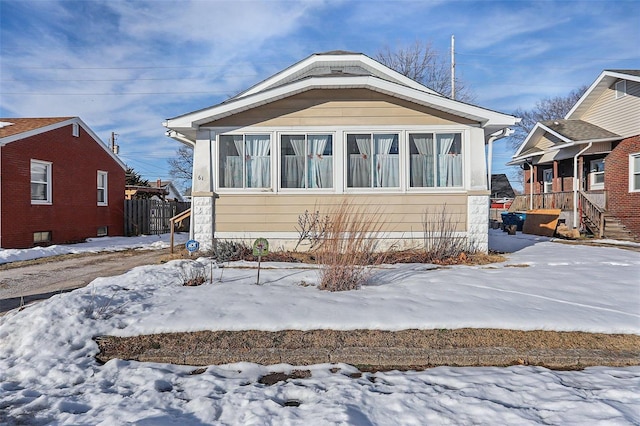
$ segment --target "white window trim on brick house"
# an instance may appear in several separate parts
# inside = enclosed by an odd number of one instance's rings
[[[640,182],[636,183],[636,177],[640,181],[640,153],[633,153],[629,155],[629,192],[640,192]],[[636,168],[636,162],[638,163]]]
[[[97,173],[97,206],[108,206],[108,172],[99,170]],[[104,179],[101,183],[101,176]]]
[[[36,160],[32,159],[30,162],[30,175],[31,197],[31,204],[40,205],[48,205],[52,204],[52,163],[44,161]],[[33,185],[44,185],[45,187],[44,199],[34,198]],[[45,176],[44,181],[38,177],[34,178],[34,166],[45,166]]]

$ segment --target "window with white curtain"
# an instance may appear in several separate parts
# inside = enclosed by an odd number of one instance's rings
[[[270,151],[271,145],[270,134],[258,135],[248,134],[244,135],[220,135],[219,140],[219,188],[271,188],[271,155]]]
[[[35,160],[31,160],[30,164],[31,204],[52,204],[52,198],[51,183],[52,177],[51,173],[52,165],[50,162],[46,162]]]
[[[410,133],[409,137],[410,173],[410,187],[416,188],[425,187],[457,187],[462,186],[462,138],[460,133]]]
[[[354,188],[399,187],[399,165],[398,134],[368,133],[364,134],[347,134],[347,187]]]
[[[324,134],[305,134],[301,135],[281,135],[281,188],[333,188],[333,144],[332,135]]]

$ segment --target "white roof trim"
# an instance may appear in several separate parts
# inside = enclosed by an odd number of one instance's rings
[[[604,80],[611,80],[606,86],[608,87],[615,80],[620,79],[637,82],[640,82],[640,76],[636,76],[628,74],[604,70],[599,76],[591,85],[582,96],[574,105],[566,115],[564,119],[571,119],[573,115],[577,112],[582,105],[591,95],[596,89],[601,90],[605,90],[602,86]]]
[[[348,64],[359,63],[362,67],[388,76],[392,81],[396,81],[401,84],[419,90],[439,95],[439,93],[419,83],[376,61],[365,55],[355,53],[353,54],[315,54],[289,67],[234,97],[233,99],[249,96],[269,89],[286,82],[289,78],[303,72],[307,69],[312,69],[315,64],[334,64],[337,68],[342,64]]]
[[[126,171],[127,165],[115,154],[109,148],[79,117],[72,117],[72,118],[45,126],[34,129],[5,137],[0,139],[0,147],[16,141],[20,140],[73,124],[77,124],[83,128],[95,141],[102,148]]]
[[[436,109],[454,115],[480,122],[482,126],[509,126],[519,122],[518,118],[505,114],[453,100],[440,95],[434,94],[371,76],[346,76],[344,77],[313,77],[228,101],[209,108],[167,120],[164,124],[167,128],[174,130],[181,129],[192,129],[206,123],[313,89],[331,89],[364,88],[376,91]]]

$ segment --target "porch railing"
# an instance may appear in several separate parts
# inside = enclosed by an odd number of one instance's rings
[[[533,194],[533,201],[531,201],[531,194],[517,195],[508,211],[524,211],[532,209],[548,209],[573,210],[573,192],[555,192],[553,193]]]
[[[600,207],[590,199],[588,195],[581,191],[580,191],[578,195],[579,206],[584,223],[590,230],[595,235],[600,238],[602,238],[604,231],[604,209]]]
[[[532,209],[559,209],[563,211],[573,211],[574,206],[573,201],[573,192],[557,192],[555,193],[533,194],[533,201],[530,194],[520,195],[516,196],[509,210],[510,212],[519,211],[526,211]],[[594,194],[588,194],[582,191],[578,191],[578,207],[580,216],[585,224],[595,236],[602,237],[604,230],[604,216],[605,210],[601,205],[606,204],[602,196],[594,198]]]

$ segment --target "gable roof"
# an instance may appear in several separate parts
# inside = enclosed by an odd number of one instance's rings
[[[604,70],[573,107],[566,115],[564,119],[579,119],[593,104],[600,96],[603,92],[613,85],[617,81],[621,79],[636,82],[640,82],[640,70]]]
[[[123,161],[115,154],[109,148],[79,117],[49,117],[47,118],[0,118],[0,147],[4,146],[10,143],[53,130],[74,124],[77,124],[85,130],[99,146],[105,150],[125,171],[127,167]]]
[[[477,122],[484,128],[486,136],[520,121],[516,117],[448,98],[362,54],[339,51],[313,55],[293,65],[234,97],[216,105],[166,120],[163,125],[169,129],[168,135],[185,143],[194,143],[197,128],[201,125],[310,90],[319,89],[344,89],[363,88],[405,100]]]
[[[515,198],[515,193],[510,183],[506,174],[491,174],[491,197],[496,198]]]

